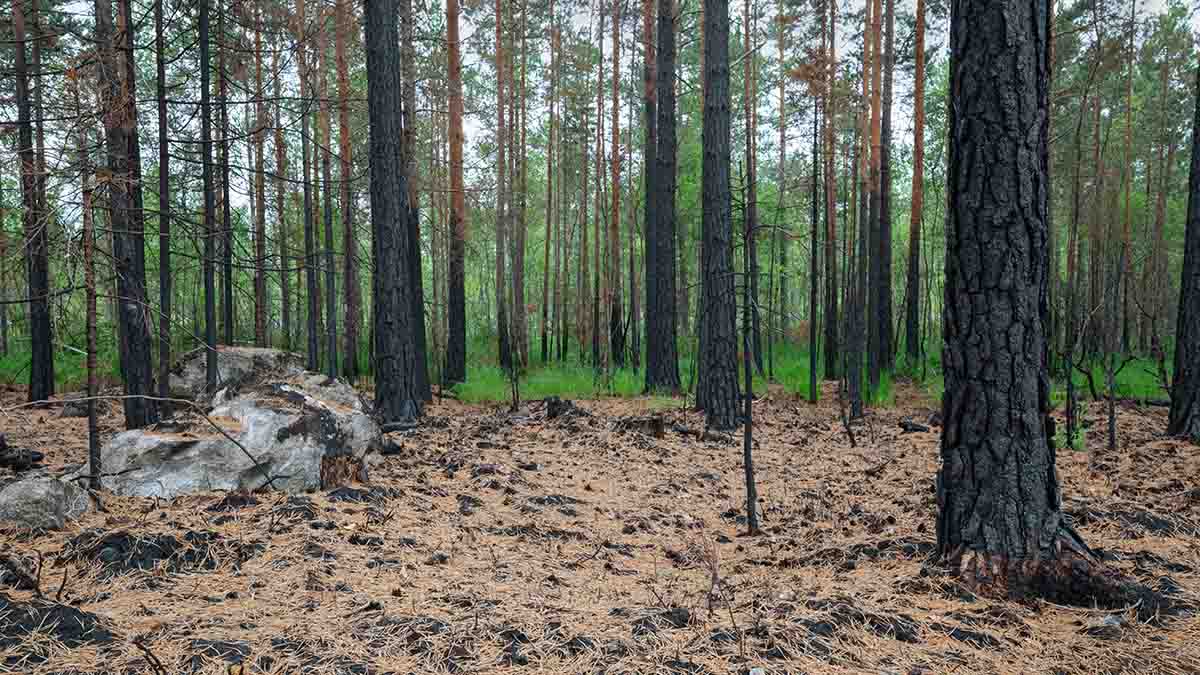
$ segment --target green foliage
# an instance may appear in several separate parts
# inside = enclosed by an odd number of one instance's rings
[[[870,407],[878,407],[889,408],[895,406],[895,394],[893,390],[893,378],[892,374],[885,370],[880,373],[880,381],[877,387],[872,387],[868,385],[864,387],[864,396],[866,405]]]
[[[1149,358],[1136,358],[1131,360],[1122,367],[1118,356],[1117,367],[1121,369],[1115,379],[1115,394],[1117,398],[1126,398],[1140,401],[1165,399],[1168,394],[1163,388],[1158,376],[1157,363]],[[1105,369],[1102,360],[1098,359],[1091,364],[1090,372],[1098,394],[1103,397],[1107,394]],[[1091,397],[1087,374],[1076,371],[1071,375],[1080,401]],[[1055,381],[1050,401],[1054,405],[1064,404],[1066,400],[1066,380]],[[1172,360],[1167,358],[1167,369],[1169,378]]]
[[[69,349],[56,351],[54,358],[55,391],[62,392],[80,390],[86,387],[87,377],[85,355],[82,350],[78,351]],[[97,356],[97,376],[101,386],[108,384],[120,382],[119,358],[115,336],[105,336],[104,340],[99,338],[100,352]],[[28,383],[31,354],[28,350],[10,352],[8,356],[0,357],[0,382],[11,385]]]
[[[606,386],[601,377],[589,366],[573,363],[555,363],[545,366],[533,366],[520,377],[520,394],[522,399],[530,400],[556,396],[576,400],[595,399],[607,396],[632,397],[642,394],[643,376],[628,369],[617,370],[612,376],[610,386]],[[470,403],[498,402],[511,400],[511,387],[507,374],[500,368],[494,365],[469,366],[467,381],[456,385],[453,390],[460,400]]]

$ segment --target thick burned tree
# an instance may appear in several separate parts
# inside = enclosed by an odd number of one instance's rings
[[[134,193],[141,189],[130,152],[131,134],[135,132],[133,83],[128,80],[124,59],[129,57],[123,48],[123,35],[128,26],[114,27],[112,7],[110,0],[95,0],[96,38],[100,53],[100,83],[107,163],[107,181],[106,190],[118,294],[118,317],[124,342],[121,352],[124,377],[124,410],[127,429],[137,429],[157,420],[156,406],[144,397],[154,394],[145,274],[142,264],[144,241],[141,229],[136,222]],[[124,24],[124,12],[117,15]]]
[[[396,0],[365,0],[364,40],[367,66],[371,180],[370,197],[376,273],[374,307],[375,358],[377,366],[376,409],[384,420],[390,422],[410,421],[420,415],[423,401],[419,391],[416,374],[417,360],[424,357],[417,352],[414,334],[409,265],[409,206],[403,155],[401,119],[397,113],[401,106],[400,57],[398,41]]]
[[[22,0],[13,0],[12,6],[13,12],[12,19],[16,45],[15,63],[18,123],[18,139],[21,170],[21,190],[27,263],[31,350],[29,401],[47,400],[54,391],[53,344],[49,307],[48,233],[37,192],[37,173],[31,120],[28,69],[25,58],[26,32]]]
[[[705,23],[704,48],[703,160],[702,165],[703,204],[702,227],[702,289],[700,327],[700,377],[696,403],[706,412],[706,426],[717,429],[731,429],[737,425],[739,389],[736,357],[738,350],[735,322],[736,305],[732,261],[732,230],[730,177],[731,137],[729,50],[729,10],[727,0],[704,0]]]
[[[943,560],[973,590],[994,595],[1040,595],[1060,602],[1122,606],[1140,600],[1153,605],[1158,598],[1104,570],[1064,518],[1055,466],[1054,428],[1049,413],[1046,324],[1048,316],[1048,2],[954,0],[951,17],[951,80],[949,184],[944,324],[945,335],[942,464],[938,477],[938,548]]]
[[[1174,374],[1168,430],[1172,435],[1188,437],[1200,444],[1200,97],[1197,97],[1194,122],[1190,170],[1185,249],[1180,286],[1180,299],[1177,323]],[[1200,83],[1200,68],[1196,79]]]
[[[680,385],[677,350],[676,267],[676,99],[675,76],[676,46],[674,0],[658,0],[655,88],[655,145],[653,177],[655,190],[647,195],[653,195],[654,208],[647,208],[648,227],[646,265],[647,311],[647,350],[646,389],[667,392],[679,391]]]

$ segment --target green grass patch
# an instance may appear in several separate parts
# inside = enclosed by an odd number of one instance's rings
[[[589,366],[574,364],[551,364],[544,366],[534,366],[520,377],[519,390],[521,398],[527,400],[540,399],[552,396],[578,400],[594,399],[609,396],[632,397],[641,395],[643,384],[643,375],[626,368],[613,373],[611,379],[607,382]],[[493,365],[485,365],[468,368],[467,381],[454,386],[453,390],[461,401],[472,403],[482,403],[506,401],[511,400],[511,385],[507,375],[501,368]]]
[[[1159,379],[1157,363],[1153,359],[1143,358],[1132,359],[1121,368],[1122,359],[1117,358],[1116,367],[1122,369],[1116,374],[1114,386],[1116,397],[1142,401],[1168,398],[1168,392],[1164,390]],[[1103,360],[1097,359],[1091,364],[1090,373],[1097,392],[1102,397],[1107,395],[1107,378]],[[1092,393],[1089,387],[1087,375],[1076,370],[1072,376],[1078,400],[1090,399]],[[1066,378],[1060,378],[1053,383],[1051,394],[1051,405],[1063,405],[1066,400]],[[1168,360],[1168,377],[1170,377],[1170,361]]]
[[[878,386],[872,387],[868,385],[864,387],[866,405],[870,407],[880,407],[887,408],[894,407],[895,403],[895,395],[893,384],[892,373],[883,370],[880,374],[880,380]]]
[[[83,389],[87,383],[86,357],[82,350],[61,349],[54,354],[54,375],[56,392],[72,391]],[[12,385],[26,385],[29,381],[31,358],[30,350],[12,351],[6,356],[0,358],[0,382]],[[101,384],[120,381],[119,358],[115,344],[111,339],[107,343],[108,347],[102,348],[97,356],[97,376]]]

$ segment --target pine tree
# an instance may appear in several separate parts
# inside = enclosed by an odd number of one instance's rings
[[[735,428],[738,422],[738,401],[740,397],[736,357],[738,352],[735,322],[736,306],[732,259],[733,255],[730,177],[731,150],[730,145],[729,9],[726,0],[704,0],[705,29],[704,36],[704,87],[702,181],[704,194],[702,224],[702,289],[700,327],[700,377],[696,402],[705,412],[707,427],[724,430]]]

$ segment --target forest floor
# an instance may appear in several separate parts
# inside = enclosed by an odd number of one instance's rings
[[[68,606],[38,604],[30,590],[0,589],[0,668],[20,672],[149,672],[174,673],[333,672],[745,673],[993,673],[1200,672],[1200,620],[1195,611],[1171,618],[974,598],[938,570],[933,561],[938,430],[902,434],[900,420],[927,421],[936,405],[919,389],[897,383],[895,407],[870,412],[851,448],[831,388],[816,407],[778,391],[755,402],[755,455],[765,535],[745,538],[741,435],[694,437],[703,420],[695,413],[652,405],[667,423],[662,439],[631,421],[652,406],[643,399],[577,402],[578,410],[549,420],[541,401],[515,412],[445,400],[432,404],[419,430],[393,436],[398,448],[364,486],[302,496],[207,494],[170,501],[104,495],[105,513],[91,513],[62,531],[33,535],[0,530],[0,549],[43,558],[40,590]],[[1103,452],[1103,411],[1096,404],[1088,411],[1090,451],[1061,450],[1057,461],[1068,510],[1087,542],[1114,567],[1186,605],[1200,602],[1200,451],[1164,437],[1165,410],[1127,406],[1119,408],[1119,452]],[[23,410],[0,417],[11,444],[45,451],[51,468],[80,463],[86,455],[86,420],[57,417],[57,410]],[[101,422],[106,438],[120,429],[116,406]],[[21,402],[20,390],[0,391],[3,408]]]

